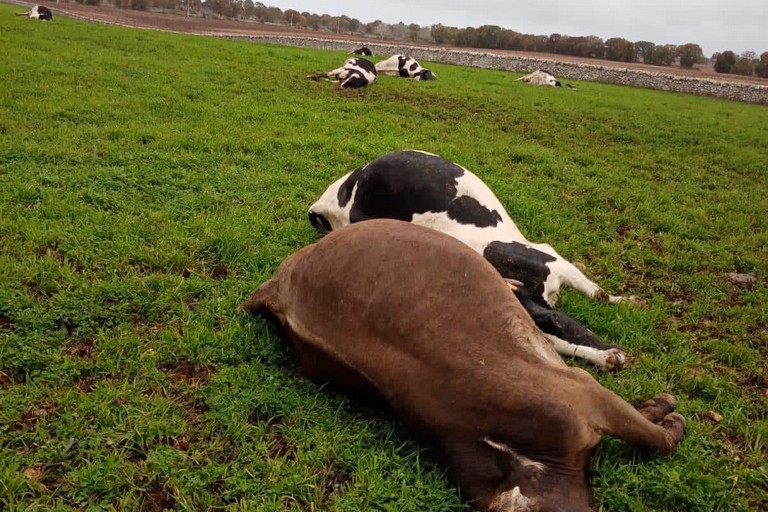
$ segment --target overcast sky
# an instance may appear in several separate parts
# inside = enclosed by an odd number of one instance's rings
[[[715,52],[730,50],[739,54],[747,50],[755,51],[758,55],[768,50],[768,0],[571,0],[567,1],[535,0],[516,2],[508,0],[263,0],[264,5],[335,16],[346,15],[366,23],[378,20],[388,23],[416,23],[422,26],[430,26],[437,23],[462,28],[490,24],[524,33],[547,35],[554,33],[572,36],[595,35],[605,40],[615,36],[635,42],[641,40],[650,41],[656,44],[699,44],[708,58]]]

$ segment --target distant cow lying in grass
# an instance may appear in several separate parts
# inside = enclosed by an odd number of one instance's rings
[[[361,88],[369,85],[376,81],[377,77],[377,72],[373,63],[363,58],[351,58],[346,60],[342,66],[331,71],[327,72],[316,72],[306,77],[315,80],[324,79],[339,83],[339,86],[343,88]]]
[[[405,421],[418,438],[430,445],[465,499],[478,510],[489,512],[591,511],[591,491],[584,471],[596,446],[604,433],[662,454],[670,454],[684,437],[685,419],[673,411],[677,402],[671,395],[660,394],[637,409],[595,381],[585,370],[568,367],[540,334],[503,279],[481,256],[459,241],[440,232],[401,221],[377,219],[345,227],[286,258],[272,279],[262,284],[242,307],[251,313],[276,320],[295,349],[307,377],[319,385],[330,384],[361,399],[386,404]]]
[[[37,19],[41,20],[52,21],[53,18],[52,13],[48,8],[44,6],[40,6],[36,5],[30,10],[26,12],[22,13],[16,13],[16,16],[25,16],[31,19]]]
[[[393,55],[387,59],[376,63],[375,67],[378,73],[391,76],[398,76],[407,78],[411,78],[415,80],[432,80],[438,77],[428,69],[422,67],[414,58],[404,55]]]
[[[435,155],[419,151],[397,151],[385,155],[344,176],[331,185],[309,209],[309,221],[321,232],[335,230],[351,223],[377,218],[392,218],[426,226],[447,233],[462,241],[487,259],[502,276],[515,281],[512,285],[516,295],[539,327],[552,341],[559,353],[584,358],[603,368],[616,369],[624,364],[626,357],[621,347],[601,343],[593,333],[565,314],[554,310],[561,285],[570,286],[594,299],[612,302],[624,301],[624,297],[610,295],[547,244],[534,244],[525,238],[494,194],[478,177],[459,165]]]
[[[560,87],[562,86],[561,82],[552,75],[545,71],[541,70],[537,70],[516,80],[533,85],[545,86]],[[573,88],[570,84],[566,84],[566,87]]]
[[[372,52],[368,47],[364,46],[362,46],[352,51],[351,53],[357,55],[372,56]]]

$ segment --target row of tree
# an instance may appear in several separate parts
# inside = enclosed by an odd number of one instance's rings
[[[679,65],[688,68],[708,62],[700,46],[693,43],[678,46],[669,44],[659,45],[649,41],[634,42],[618,37],[604,40],[596,36],[571,36],[554,33],[548,36],[521,33],[494,25],[460,28],[436,24],[426,28],[415,24],[390,24],[377,20],[366,24],[355,18],[297,11],[293,9],[284,10],[252,0],[75,0],[96,5],[104,1],[110,1],[119,7],[143,10],[157,9],[256,21],[261,23],[280,24],[307,30],[362,35],[372,39],[405,40],[416,42],[431,42],[451,46],[551,53],[624,62],[640,62],[663,66]],[[759,55],[750,51],[737,55],[733,51],[716,52],[709,60],[717,72],[768,77],[768,51]]]
[[[743,52],[740,56],[731,51],[726,51],[721,53],[715,53],[711,59],[715,70],[719,73],[732,73],[747,76],[755,75],[764,78],[768,78],[768,52],[764,52],[758,57],[756,53],[751,51]]]

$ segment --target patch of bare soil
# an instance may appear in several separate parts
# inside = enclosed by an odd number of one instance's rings
[[[57,3],[53,1],[44,1],[38,3],[47,6],[57,15],[70,16],[89,20],[126,26],[211,36],[292,36],[304,38],[318,38],[350,41],[350,49],[357,44],[371,42],[371,39],[356,35],[322,32],[243,20],[219,19],[211,17],[187,16],[182,13],[173,13],[138,11],[117,8],[109,5],[91,6],[75,3]],[[711,66],[702,66],[698,69],[684,69],[677,67],[665,67],[634,63],[626,63],[543,53],[498,50],[445,47],[456,51],[480,51],[488,54],[534,58],[571,63],[597,65],[607,67],[642,70],[666,73],[675,75],[763,85],[768,85],[768,79],[716,73]],[[411,44],[411,46],[425,48],[435,48],[439,45]],[[406,44],[401,41],[376,40],[381,43]],[[22,4],[35,5],[28,2],[18,2]]]

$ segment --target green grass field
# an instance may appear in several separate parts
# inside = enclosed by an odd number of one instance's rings
[[[611,292],[640,295],[648,307],[597,304],[568,291],[558,305],[607,341],[621,345],[635,357],[631,367],[615,375],[584,366],[604,385],[635,404],[661,391],[678,395],[689,435],[671,458],[653,457],[609,438],[602,442],[590,468],[599,511],[768,511],[768,306],[768,107],[585,82],[576,91],[529,87],[514,81],[520,74],[429,64],[441,79],[422,83],[386,77],[364,91],[340,91],[331,84],[303,79],[310,72],[337,67],[344,53],[168,34],[83,23],[59,17],[51,24],[14,17],[17,7],[0,6],[0,510],[63,510],[468,511],[430,456],[394,417],[317,388],[303,378],[294,355],[266,324],[237,312],[237,306],[293,252],[319,238],[305,219],[307,207],[337,177],[390,150],[413,148],[434,152],[465,165],[489,183],[530,240],[549,242]],[[757,282],[741,286],[728,279],[731,272],[753,274]],[[710,410],[723,416],[717,423],[706,418]]]

